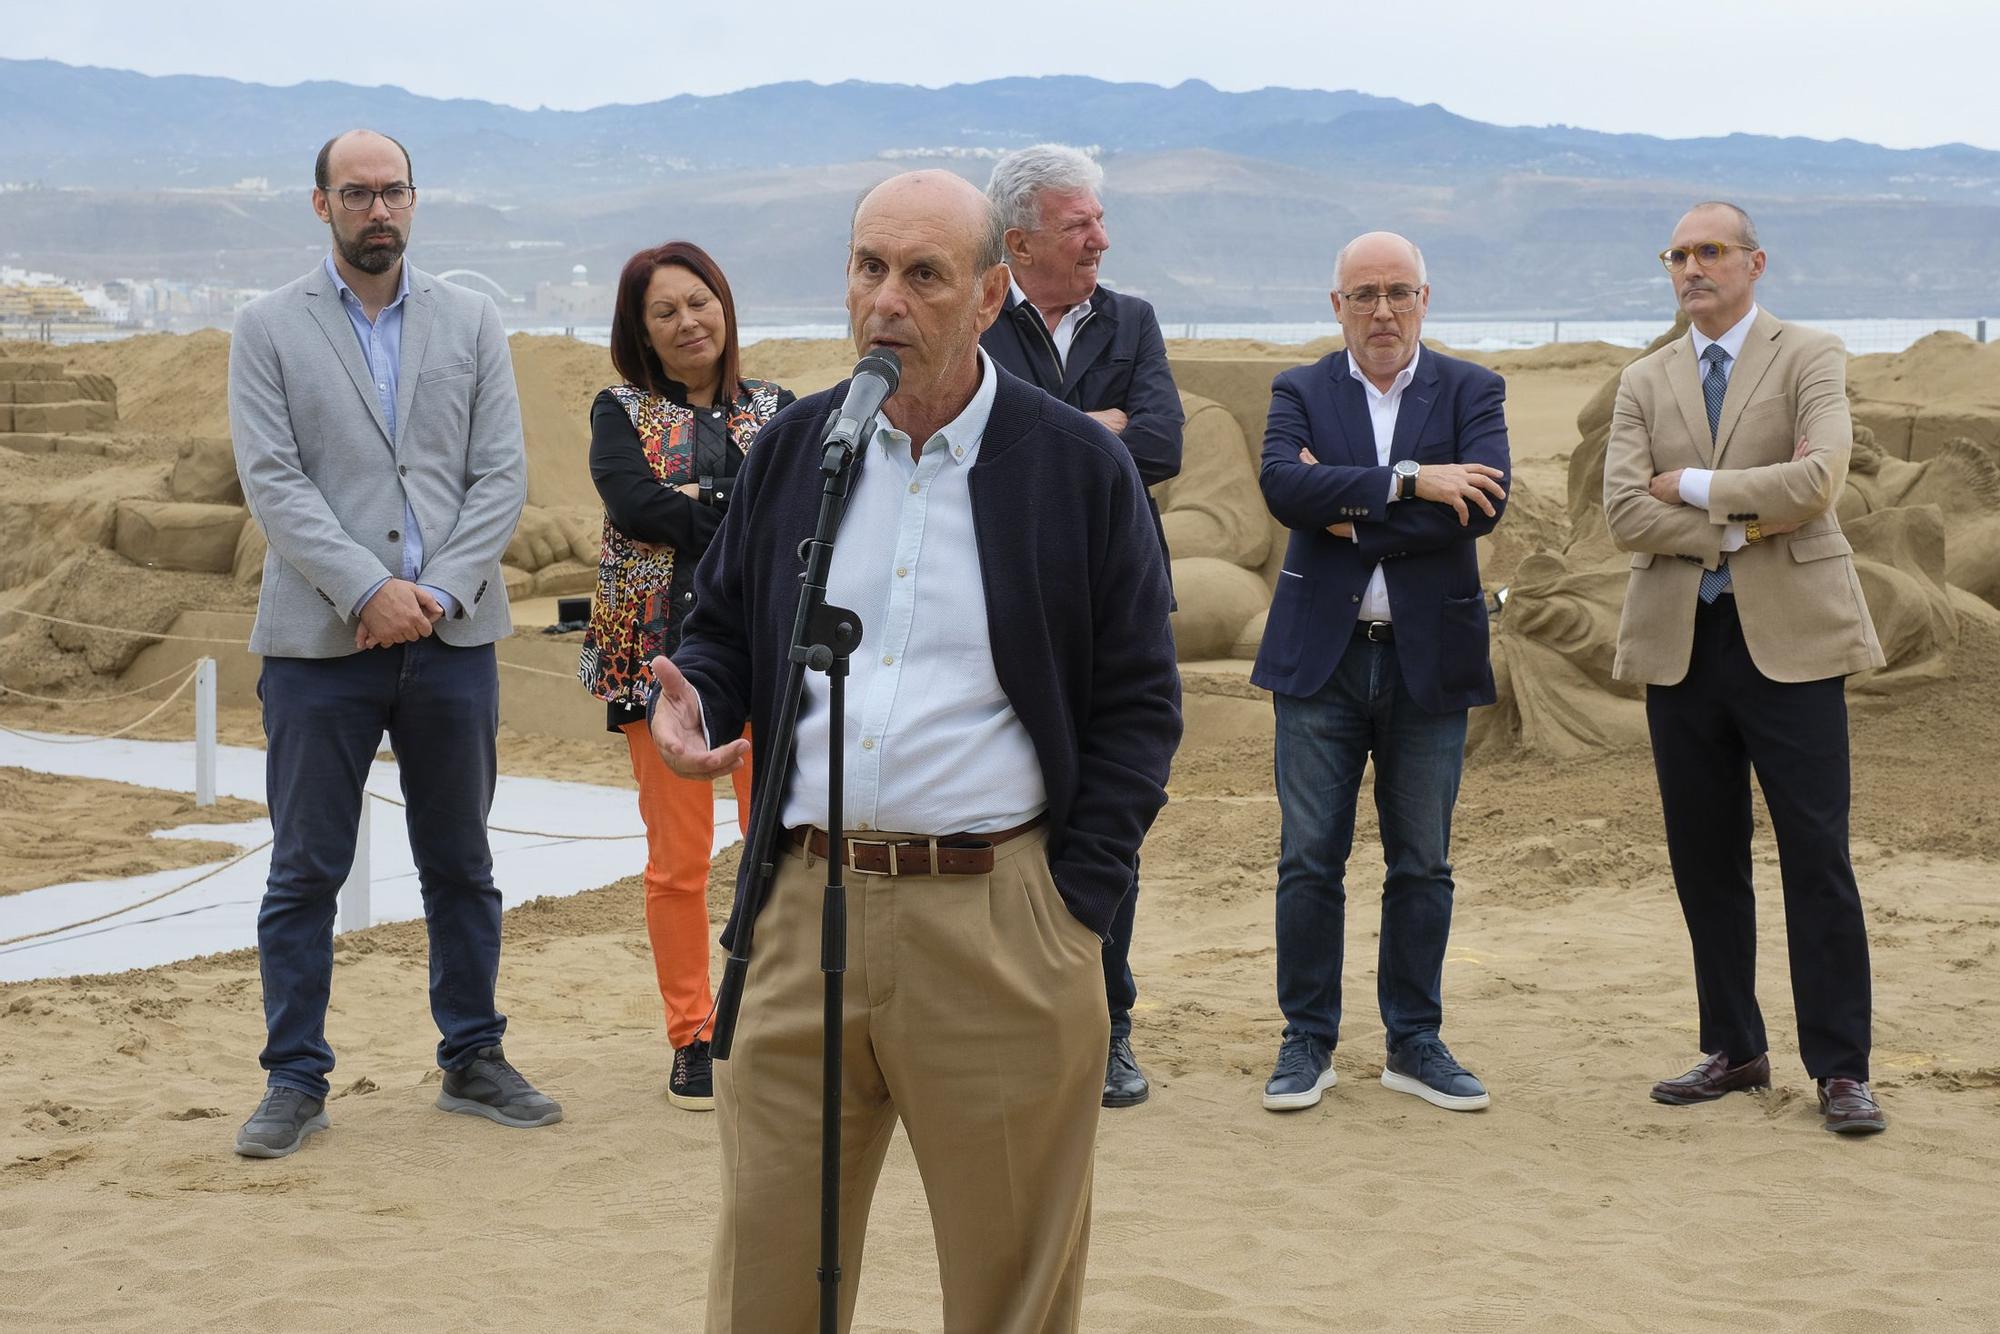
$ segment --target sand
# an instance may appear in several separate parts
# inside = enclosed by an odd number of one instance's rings
[[[51,775],[18,768],[0,768],[0,896],[49,885],[134,876],[160,870],[211,863],[235,855],[235,846],[211,840],[154,838],[157,831],[199,824],[232,824],[263,818],[262,805],[226,797],[207,807],[198,807],[191,796],[130,784]]]
[[[1490,1111],[1456,1117],[1382,1090],[1372,991],[1375,892],[1356,885],[1340,1087],[1314,1112],[1277,1118],[1256,1106],[1279,1026],[1271,1001],[1271,862],[1278,828],[1264,753],[1188,752],[1148,851],[1137,948],[1139,1048],[1157,1083],[1149,1105],[1103,1118],[1086,1328],[1097,1331],[1509,1330],[1818,1329],[1882,1331],[1992,1328],[2000,1319],[2000,1281],[1993,1273],[2000,1023],[1990,982],[2000,915],[2000,829],[1932,810],[1923,751],[2000,746],[2000,731],[1911,714],[1856,721],[1856,860],[1870,908],[1877,998],[1877,1084],[1894,1123],[1889,1135],[1854,1144],[1821,1133],[1790,1031],[1775,894],[1766,894],[1764,991],[1778,1073],[1773,1092],[1686,1110],[1650,1104],[1644,1087],[1692,1056],[1694,1000],[1644,752],[1617,752],[1574,764],[1474,763],[1458,820],[1459,900],[1446,984],[1449,1039],[1493,1087]],[[236,1161],[227,1140],[259,1092],[260,990],[247,952],[121,976],[0,986],[0,1313],[14,1329],[473,1328],[499,1302],[519,1328],[697,1328],[716,1177],[713,1119],[671,1110],[662,1095],[667,1064],[633,879],[510,914],[502,989],[513,1056],[567,1105],[567,1121],[545,1132],[514,1132],[436,1112],[420,927],[399,923],[343,939],[330,1030],[341,1057],[331,1131],[283,1163]],[[877,1197],[857,1329],[936,1330],[935,1266],[920,1184],[900,1140]],[[1974,810],[2000,799],[1990,772],[1964,762],[1945,777]],[[478,1275],[473,1310],[438,1275]],[[1758,876],[1776,880],[1768,836],[1759,842]],[[284,1292],[256,1258],[278,1254]],[[1376,834],[1364,808],[1360,866]]]
[[[2000,1218],[2000,773],[2000,617],[1964,605],[1957,639],[1922,687],[1854,709],[1854,850],[1875,952],[1876,1086],[1893,1124],[1885,1136],[1849,1143],[1822,1133],[1792,1032],[1774,848],[1760,814],[1761,976],[1777,1086],[1704,1108],[1662,1108],[1644,1091],[1695,1057],[1695,1007],[1686,940],[1667,869],[1649,754],[1629,744],[1551,760],[1500,740],[1469,760],[1454,840],[1459,888],[1446,985],[1448,1041],[1493,1089],[1491,1110],[1455,1117],[1379,1087],[1381,1027],[1373,1012],[1379,842],[1367,802],[1357,828],[1339,1087],[1313,1111],[1279,1118],[1257,1106],[1281,1026],[1273,999],[1272,891],[1278,832],[1265,704],[1229,669],[1189,674],[1191,693],[1251,721],[1228,742],[1185,746],[1147,852],[1136,945],[1138,1054],[1156,1081],[1152,1102],[1102,1119],[1085,1329],[1138,1334],[1276,1334],[1330,1328],[1461,1331],[1736,1330],[1926,1331],[2000,1329],[1994,1241]],[[340,1057],[330,1131],[284,1162],[242,1162],[227,1147],[260,1092],[261,989],[248,951],[118,976],[0,985],[0,1329],[485,1329],[500,1315],[519,1329],[698,1329],[717,1177],[714,1121],[666,1105],[668,1062],[634,877],[571,899],[537,901],[509,914],[501,991],[512,1056],[568,1108],[561,1126],[524,1133],[437,1112],[421,924],[395,923],[341,939],[329,1028]],[[1629,351],[1555,348],[1505,358],[1523,526],[1560,547],[1576,415]],[[936,1263],[920,1181],[899,1138],[876,1199],[856,1329],[937,1330]],[[88,663],[117,657],[109,645],[18,631],[0,642],[0,677],[82,691],[110,688]],[[506,772],[629,783],[622,743],[538,737],[509,723],[500,750]],[[116,807],[136,836],[115,844],[52,787],[33,798],[111,858],[163,855],[144,829],[187,821],[126,793]],[[121,439],[194,428],[201,415],[93,353],[120,379]],[[132,623],[166,605],[211,606],[228,577],[147,572]],[[565,345],[542,387],[554,406],[588,403],[592,354]],[[844,348],[771,344],[767,375],[839,374]],[[0,698],[0,724],[80,728],[78,712]],[[172,460],[158,450],[71,476],[154,479]],[[135,339],[162,367],[214,358],[212,348]],[[71,574],[78,597],[104,601],[111,571],[87,560]],[[192,712],[184,699],[136,734],[185,738]],[[223,740],[257,744],[255,710],[223,709]],[[715,873],[711,915],[726,910],[734,853]],[[20,866],[36,860],[16,827],[0,826]]]

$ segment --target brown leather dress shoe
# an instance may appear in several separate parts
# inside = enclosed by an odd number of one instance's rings
[[[1840,1134],[1867,1134],[1879,1132],[1886,1128],[1886,1118],[1873,1097],[1867,1083],[1849,1078],[1830,1078],[1818,1082],[1818,1096],[1826,1130]]]
[[[1717,1100],[1729,1092],[1770,1087],[1770,1067],[1767,1053],[1733,1066],[1725,1053],[1714,1053],[1683,1075],[1656,1083],[1651,1090],[1651,1097],[1658,1102],[1675,1105],[1685,1105]]]

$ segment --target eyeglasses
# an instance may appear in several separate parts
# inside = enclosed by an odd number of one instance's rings
[[[1421,294],[1421,289],[1395,285],[1384,293],[1371,288],[1341,293],[1343,299],[1357,314],[1366,315],[1374,313],[1379,303],[1386,299],[1391,313],[1407,313],[1415,309]]]
[[[386,206],[393,210],[409,209],[415,201],[416,191],[414,187],[406,185],[392,185],[379,191],[359,186],[344,187],[335,192],[343,208],[351,212],[364,212],[372,209],[375,199],[379,197]]]
[[[1691,256],[1705,266],[1716,264],[1730,250],[1754,251],[1756,247],[1739,243],[1732,243],[1717,241],[1705,241],[1686,246],[1672,247],[1661,252],[1658,257],[1665,268],[1671,271],[1677,271],[1685,267]]]

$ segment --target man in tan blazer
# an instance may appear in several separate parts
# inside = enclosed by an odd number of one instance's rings
[[[1630,365],[1621,378],[1605,462],[1605,507],[1613,541],[1634,553],[1614,672],[1619,680],[1643,682],[1673,872],[1693,946],[1703,1059],[1691,1072],[1653,1086],[1656,1101],[1694,1104],[1771,1082],[1765,1030],[1755,995],[1755,908],[1751,877],[1751,769],[1764,792],[1778,844],[1801,1058],[1816,1082],[1827,1129],[1844,1133],[1880,1131],[1886,1123],[1868,1088],[1871,1008],[1866,929],[1848,851],[1849,765],[1844,676],[1885,662],[1834,507],[1848,465],[1852,429],[1844,394],[1845,355],[1837,338],[1782,322],[1757,306],[1753,292],[1767,265],[1749,216],[1731,204],[1705,202],[1684,215],[1662,257],[1693,326],[1689,334]]]

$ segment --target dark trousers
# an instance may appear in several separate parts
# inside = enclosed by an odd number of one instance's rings
[[[1110,926],[1101,956],[1112,1037],[1131,1037],[1131,1010],[1136,1000],[1136,982],[1129,963],[1138,890],[1138,865],[1135,858],[1132,887],[1118,905]]]
[[[1441,1027],[1441,975],[1449,932],[1454,888],[1449,857],[1450,822],[1462,773],[1467,712],[1429,713],[1414,700],[1404,683],[1394,646],[1358,638],[1351,642],[1327,683],[1312,697],[1276,695],[1275,771],[1283,823],[1276,900],[1277,992],[1288,1035],[1310,1034],[1331,1048],[1337,1044],[1341,1005],[1346,863],[1352,847],[1356,802],[1369,754],[1375,761],[1375,797],[1386,863],[1378,970],[1378,1001],[1390,1048]]]
[[[1869,1078],[1871,987],[1865,922],[1849,855],[1849,751],[1843,679],[1779,684],[1758,672],[1744,642],[1734,596],[1725,595],[1698,610],[1689,672],[1679,685],[1648,687],[1647,709],[1673,873],[1693,948],[1702,1051],[1745,1061],[1767,1051],[1765,1028],[1755,993],[1755,902],[1752,885],[1752,769],[1766,798],[1779,853],[1792,982],[1802,1061],[1813,1078]]]
[[[493,884],[486,823],[495,787],[499,684],[493,647],[453,648],[434,637],[332,659],[265,658],[259,684],[267,742],[267,799],[274,830],[271,870],[257,925],[268,1042],[259,1059],[272,1085],[287,1085],[324,1099],[335,1060],[324,1031],[333,965],[333,932],[338,894],[353,860],[364,783],[385,731],[398,761],[411,845],[418,872],[429,934],[431,1011],[441,1033],[438,1063],[449,1070],[468,1064],[479,1048],[500,1042],[507,1021],[495,1008],[502,899]]]

